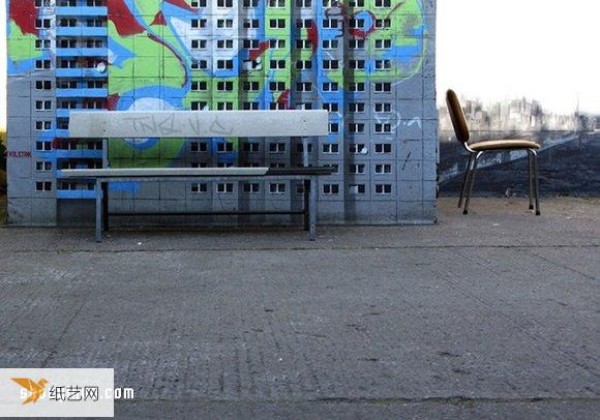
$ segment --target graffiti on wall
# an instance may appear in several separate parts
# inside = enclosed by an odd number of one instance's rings
[[[335,99],[340,105],[331,120],[344,127],[343,96],[348,95],[348,100],[369,96],[368,83],[378,81],[398,84],[422,71],[427,33],[421,1],[377,2],[367,6],[361,1],[339,2],[284,1],[280,0],[258,1],[238,1],[146,0],[107,0],[107,57],[90,65],[85,76],[109,79],[106,108],[113,110],[230,109],[260,109],[297,107],[312,101],[316,107]],[[10,76],[28,75],[37,70],[48,70],[57,63],[56,28],[69,23],[57,17],[55,1],[24,0],[8,2],[9,17],[8,34],[8,72]],[[185,143],[183,139],[162,144],[156,138],[143,141],[115,143],[112,156],[132,156],[126,149],[133,148],[139,160],[158,159],[165,164],[182,153]],[[395,131],[402,119],[399,110],[385,109],[373,116],[380,122],[392,124]],[[62,134],[53,127],[38,135],[41,140],[53,141]],[[419,116],[404,124],[418,123]],[[332,135],[332,140],[343,137]]]
[[[348,206],[348,201],[388,201],[387,220],[395,220],[398,200],[410,201],[417,214],[424,208],[417,203],[424,199],[433,204],[436,158],[434,96],[433,38],[429,30],[434,18],[435,2],[375,0],[322,1],[304,0],[16,0],[8,1],[9,142],[15,150],[31,150],[35,175],[23,164],[18,176],[31,182],[13,183],[12,192],[32,187],[36,197],[47,199],[94,199],[92,186],[61,178],[61,168],[204,166],[250,166],[260,164],[279,167],[297,166],[302,156],[302,144],[294,138],[285,151],[271,141],[257,140],[255,149],[236,138],[123,139],[107,142],[70,138],[69,117],[71,110],[246,110],[325,109],[330,113],[330,135],[320,139],[313,153],[339,169],[330,186],[318,199],[336,202],[328,208],[333,220],[345,220],[344,212],[363,213],[368,217],[383,206]],[[181,200],[211,203],[211,189],[202,197],[187,185],[187,192],[178,193]],[[145,193],[140,187],[122,190],[144,199],[161,201],[154,192]],[[427,164],[427,185],[420,183]],[[55,218],[49,211],[44,220]],[[397,159],[406,163],[398,168]],[[297,201],[298,193],[288,199]],[[422,145],[426,136],[430,145]]]
[[[333,101],[339,103],[333,122],[343,127],[343,95],[368,96],[367,82],[392,81],[396,84],[421,71],[424,52],[424,24],[422,7],[419,1],[404,1],[391,8],[377,7],[351,8],[333,1],[329,7],[323,7],[321,2],[301,2],[307,8],[293,8],[290,2],[270,1],[268,5],[261,2],[243,2],[256,7],[219,7],[215,3],[207,7],[195,8],[187,1],[131,1],[113,1],[109,10],[109,68],[110,86],[109,107],[114,110],[229,109],[287,109],[308,104],[315,107]],[[185,153],[186,141],[169,141],[167,147],[156,138],[143,141],[115,143],[110,156],[128,156],[127,148],[133,147],[139,160],[157,159],[163,164],[169,164],[170,160]],[[383,112],[380,121],[386,122],[392,118]],[[385,37],[373,36],[377,31],[389,34]],[[217,139],[211,146],[216,150],[221,139]],[[393,124],[399,124],[399,118],[395,115]],[[221,159],[235,159],[222,154]],[[342,138],[333,134],[332,141]]]

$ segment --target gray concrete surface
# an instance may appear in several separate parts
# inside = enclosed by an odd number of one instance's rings
[[[321,227],[317,242],[308,242],[304,232],[296,229],[258,230],[115,231],[104,243],[94,244],[92,229],[0,229],[0,311],[1,327],[0,364],[4,367],[113,367],[116,385],[135,388],[136,400],[116,402],[116,418],[512,418],[597,419],[600,411],[600,200],[567,198],[542,199],[542,217],[531,215],[524,200],[473,199],[470,216],[461,215],[453,198],[439,200],[439,223],[434,226],[368,227]]]

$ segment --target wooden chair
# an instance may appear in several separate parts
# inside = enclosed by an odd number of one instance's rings
[[[448,90],[446,94],[446,100],[454,131],[457,139],[469,154],[469,160],[465,172],[458,207],[461,208],[464,200],[463,214],[468,214],[469,203],[474,183],[478,159],[485,153],[500,153],[510,151],[527,151],[529,162],[529,208],[533,211],[535,202],[535,214],[540,216],[539,197],[538,162],[537,153],[540,147],[537,142],[526,140],[494,140],[484,141],[468,144],[470,136],[468,127],[466,120],[456,93],[452,90]]]

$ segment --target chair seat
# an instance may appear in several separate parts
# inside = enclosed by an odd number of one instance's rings
[[[539,144],[533,141],[525,140],[512,140],[508,139],[506,140],[497,140],[483,141],[470,144],[469,145],[470,148],[475,151],[507,150],[516,150],[537,149],[541,148]]]

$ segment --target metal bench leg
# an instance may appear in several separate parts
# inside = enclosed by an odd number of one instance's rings
[[[95,188],[96,198],[96,206],[95,219],[96,217],[95,226],[95,238],[96,242],[102,242],[102,236],[104,212],[103,199],[104,193],[101,179],[97,179]]]
[[[307,180],[302,181],[304,186],[303,195],[303,217],[304,229],[309,232],[310,227],[310,223],[309,216],[310,212],[309,205],[309,200],[310,182],[311,181]]]
[[[310,178],[309,201],[309,205],[308,209],[309,213],[309,240],[313,241],[316,240],[316,231],[317,207],[317,191],[318,193],[317,177],[313,176]]]
[[[109,201],[108,186],[108,182],[104,182],[103,184],[102,182],[103,205],[103,231],[108,231],[109,229]]]

